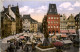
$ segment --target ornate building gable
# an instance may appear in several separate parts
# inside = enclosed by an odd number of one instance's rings
[[[74,16],[71,14],[68,18],[67,20],[70,22],[75,22]]]

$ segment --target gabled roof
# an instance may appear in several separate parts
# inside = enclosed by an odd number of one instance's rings
[[[2,13],[6,15],[11,21],[15,21],[15,19],[11,16],[9,14],[9,8],[5,8],[4,6],[4,11],[2,11]],[[12,6],[11,9],[15,14],[18,6]],[[7,14],[5,14],[5,13],[6,13]]]
[[[31,18],[30,14],[28,15],[23,15],[23,19],[28,19],[28,21],[30,21],[32,23],[37,23],[37,21]]]
[[[79,18],[80,13],[78,14],[73,18],[76,18],[74,19]]]
[[[10,8],[12,9],[11,10],[15,13],[16,13],[17,7],[18,6],[14,6]]]
[[[11,21],[15,21],[15,19],[11,16],[7,14],[6,15]]]
[[[66,19],[69,21],[75,21],[74,16],[72,14]]]

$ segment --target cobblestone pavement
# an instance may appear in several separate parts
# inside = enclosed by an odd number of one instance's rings
[[[75,47],[71,46],[71,48],[63,51],[64,52],[80,52],[78,47]]]
[[[24,52],[20,46],[20,49],[17,50],[17,52]]]

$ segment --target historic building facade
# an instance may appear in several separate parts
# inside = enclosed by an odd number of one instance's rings
[[[10,35],[14,35],[16,31],[16,24],[15,19],[10,16],[6,13],[7,14],[1,13],[2,14],[1,19],[1,29],[2,37],[5,37]]]
[[[34,21],[32,21],[30,25],[30,31],[33,32],[37,32],[38,30],[38,22]]]
[[[76,32],[79,28],[80,30],[80,13],[76,15],[74,19],[75,19],[75,26]]]
[[[64,34],[68,33],[67,24],[67,20],[65,14],[64,14],[60,16],[60,33],[66,33]]]
[[[48,32],[51,33],[55,33],[53,34],[57,33],[60,33],[60,16],[57,12],[56,4],[49,4],[49,9],[47,15],[48,28]]]
[[[32,19],[30,15],[23,15],[23,29],[24,31],[37,32],[38,30],[38,22],[36,20]]]
[[[75,20],[73,15],[72,14],[68,17],[67,22],[67,28],[70,34],[72,34],[76,33],[75,28]]]
[[[30,23],[29,19],[31,18],[30,15],[23,15],[23,23],[22,21],[23,25],[23,31],[28,31],[29,30],[30,32]]]
[[[18,6],[13,6],[9,5],[8,8],[5,8],[4,6],[4,11],[1,12],[1,29],[2,31],[1,32],[3,37],[6,36],[4,37],[11,35],[16,35],[14,34],[22,32],[22,23],[21,16],[19,14],[19,10]]]

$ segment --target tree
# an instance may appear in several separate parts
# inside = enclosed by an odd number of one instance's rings
[[[48,16],[44,16],[42,23],[43,28],[43,32],[44,36],[45,37],[43,42],[43,46],[47,46],[51,44],[50,43],[48,37],[49,37],[48,28],[47,17]]]

